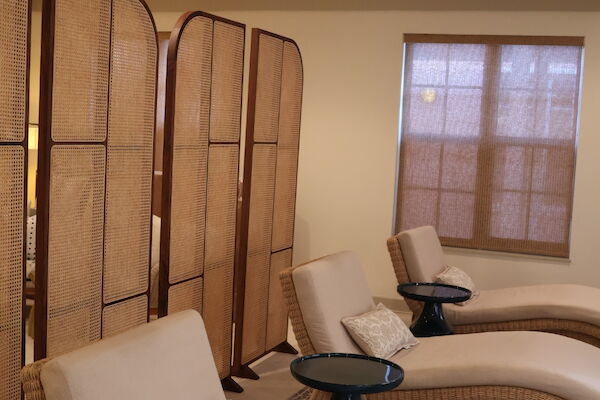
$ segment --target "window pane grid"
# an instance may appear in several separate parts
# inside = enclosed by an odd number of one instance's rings
[[[581,46],[534,46],[489,44],[407,43],[404,98],[404,109],[401,144],[397,231],[424,225],[434,225],[444,245],[565,257],[569,255],[569,236],[574,176],[576,134],[581,66]]]

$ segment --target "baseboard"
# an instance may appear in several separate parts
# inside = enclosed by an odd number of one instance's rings
[[[403,313],[409,313],[411,312],[406,302],[400,297],[396,298],[378,297],[376,296],[373,298],[376,304],[381,303],[391,310],[396,312]]]

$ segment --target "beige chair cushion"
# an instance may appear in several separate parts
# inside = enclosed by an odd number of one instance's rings
[[[444,305],[445,317],[454,324],[466,324],[496,322],[515,320],[554,318],[586,322],[600,327],[600,289],[586,286],[565,284],[554,284],[552,285],[540,285],[488,290],[480,290],[478,298],[464,306],[459,306],[448,304]]]
[[[436,275],[434,281],[437,283],[439,283],[461,287],[470,290],[472,294],[470,299],[464,302],[454,303],[458,305],[465,305],[475,300],[478,296],[479,292],[476,288],[474,283],[470,276],[465,272],[457,267],[451,266],[447,266],[443,271]]]
[[[41,380],[47,400],[104,400],[113,399],[142,400],[163,400],[167,399],[188,400],[225,400],[202,320],[198,313],[190,310],[175,314],[55,358],[45,364],[41,372]]]
[[[402,366],[405,372],[405,380],[396,390],[402,390],[487,385],[516,386],[547,392],[568,400],[600,400],[600,380],[598,376],[600,369],[600,349],[579,341],[552,334],[536,332],[491,332],[487,333],[420,338],[420,344],[409,350],[403,350],[390,359]]]
[[[390,358],[400,350],[410,348],[419,343],[409,329],[398,315],[381,304],[378,304],[377,309],[358,316],[342,318],[342,322],[351,336],[361,349],[368,355],[381,358]]]
[[[315,350],[320,353],[327,352],[334,352],[361,353],[361,351],[348,334],[341,322],[344,317],[360,315],[375,308],[360,261],[355,253],[346,251],[318,259],[295,269],[292,276],[299,304],[307,331]]]
[[[435,276],[445,268],[444,256],[442,247],[436,232],[434,228],[430,226],[425,226],[402,232],[398,235],[398,238],[410,280],[414,282],[433,282]]]

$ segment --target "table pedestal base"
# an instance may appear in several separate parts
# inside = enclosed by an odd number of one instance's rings
[[[448,335],[453,334],[453,331],[445,319],[441,303],[425,302],[424,307],[419,317],[411,326],[410,331],[417,337],[424,337]]]
[[[334,400],[359,400],[361,399],[361,395],[356,393],[332,393],[332,395],[331,399]]]

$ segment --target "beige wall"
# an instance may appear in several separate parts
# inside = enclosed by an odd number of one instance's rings
[[[379,296],[395,297],[395,281],[385,245],[392,228],[397,145],[403,33],[508,34],[544,35],[580,35],[586,37],[585,68],[576,182],[575,205],[572,234],[572,253],[570,262],[543,258],[471,251],[448,250],[448,262],[466,269],[482,288],[550,282],[576,282],[600,287],[600,264],[598,260],[600,211],[600,136],[596,131],[600,126],[600,75],[593,73],[600,70],[600,13],[530,12],[411,12],[407,11],[359,12],[257,11],[216,11],[220,15],[245,22],[249,28],[256,26],[294,38],[300,46],[304,58],[305,84],[297,213],[295,262],[299,263],[325,254],[347,249],[356,250],[364,261],[373,293]],[[180,13],[158,12],[155,16],[159,30],[170,30]]]

